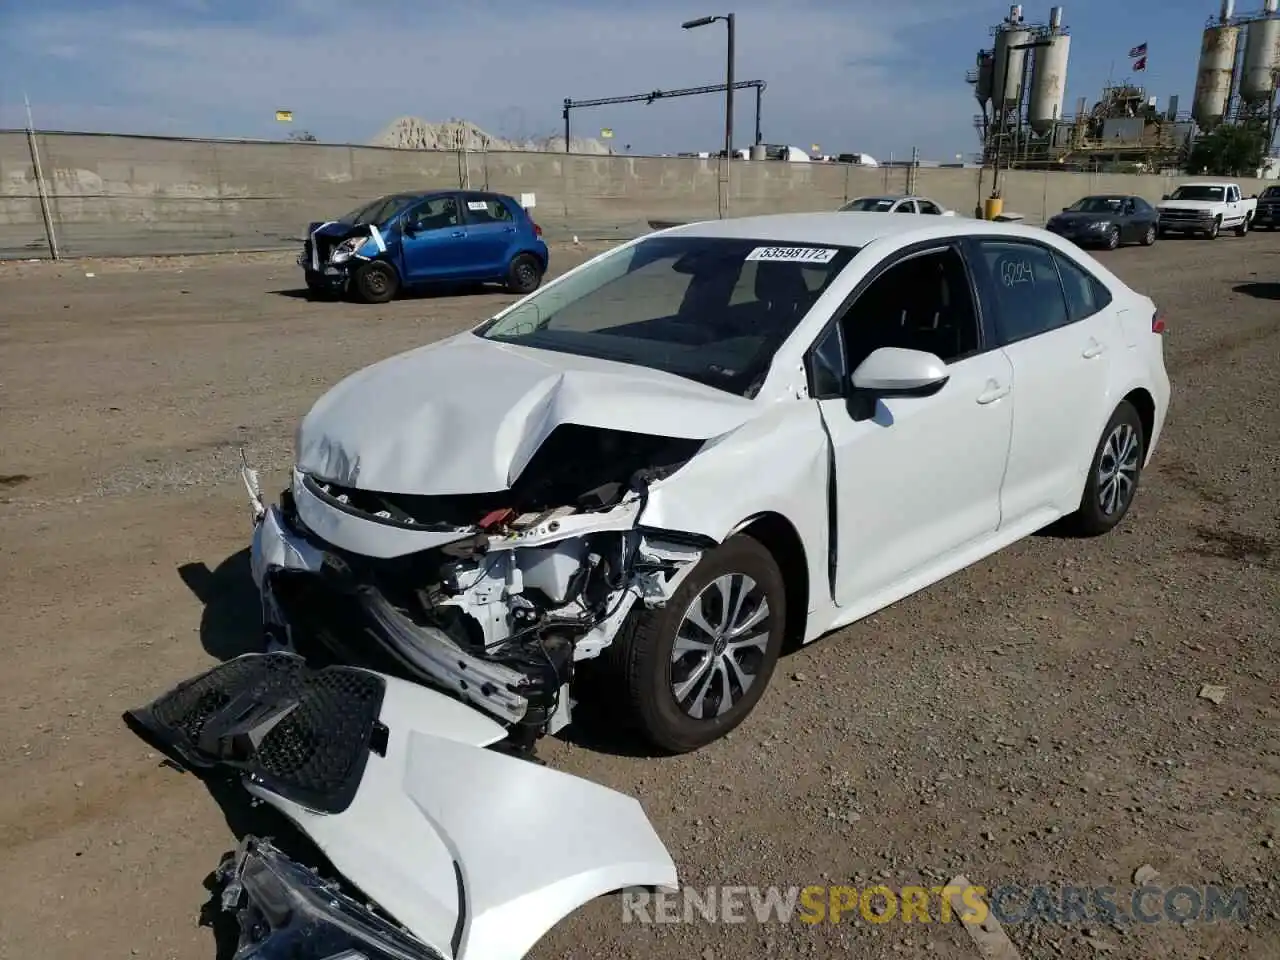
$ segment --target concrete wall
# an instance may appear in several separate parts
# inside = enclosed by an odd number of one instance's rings
[[[268,249],[292,245],[310,220],[328,219],[386,192],[462,186],[536,195],[535,217],[550,238],[628,238],[646,230],[647,221],[715,218],[720,210],[718,161],[687,158],[607,157],[529,153],[461,154],[302,143],[203,141],[107,135],[41,133],[35,139],[45,177],[59,253],[68,256],[138,255]],[[902,192],[906,187],[906,170],[866,170],[842,165],[734,162],[727,206],[728,215],[833,209],[849,198],[867,193]],[[49,252],[27,137],[23,132],[0,132],[0,258],[47,256]],[[1038,223],[1081,196],[1093,192],[1132,192],[1154,201],[1172,189],[1174,180],[1153,176],[1020,172],[1002,173],[1005,208]],[[916,173],[915,190],[967,215],[990,188],[990,172],[980,188],[978,170],[921,168]],[[1243,181],[1247,193],[1261,190],[1261,181]]]

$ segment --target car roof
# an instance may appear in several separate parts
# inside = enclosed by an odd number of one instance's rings
[[[1091,194],[1081,198],[1082,199],[1120,200],[1129,199],[1140,199],[1136,195],[1116,194]]]
[[[866,212],[853,217],[838,211],[750,216],[690,223],[660,231],[664,235],[676,235],[757,240],[790,244],[813,243],[860,247],[885,237],[907,242],[978,234],[1018,236],[1044,240],[1046,231],[1017,224],[950,217],[905,217],[890,213]]]

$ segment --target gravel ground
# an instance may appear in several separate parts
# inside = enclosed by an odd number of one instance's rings
[[[1274,958],[1280,948],[1280,684],[1276,684],[1280,611],[1280,236],[1260,234],[1120,250],[1106,258],[1122,276],[1168,309],[1167,352],[1176,397],[1165,437],[1130,517],[1114,535],[1085,543],[1038,536],[786,658],[754,716],[730,737],[690,757],[651,759],[624,742],[548,742],[539,752],[553,765],[637,795],[691,886],[938,885],[961,873],[978,885],[1113,886],[1124,905],[1139,867],[1154,867],[1156,886],[1245,889],[1248,915],[1224,922],[1005,924],[1022,957]],[[194,779],[171,772],[120,724],[119,714],[214,661],[252,647],[257,615],[245,557],[249,518],[235,471],[242,444],[273,491],[284,484],[295,423],[326,385],[373,360],[466,327],[508,299],[499,294],[418,297],[379,307],[307,302],[287,255],[0,264],[0,621],[6,625],[6,668],[0,672],[0,957],[230,957],[223,929],[202,921],[206,877],[240,831],[277,829],[266,813],[213,797]],[[548,934],[534,957],[903,956],[973,958],[981,955],[960,923],[869,923],[855,911],[838,924],[735,922],[625,923],[619,897],[592,902]],[[1203,683],[1227,688],[1220,705],[1197,697]],[[559,268],[595,250],[557,248]]]

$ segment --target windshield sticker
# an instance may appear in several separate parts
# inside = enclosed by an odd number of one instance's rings
[[[746,261],[778,261],[828,264],[838,253],[838,249],[830,248],[771,246],[767,247],[757,247],[746,256]]]
[[[485,211],[489,208],[487,202],[483,201],[470,201],[466,204],[469,211]]]

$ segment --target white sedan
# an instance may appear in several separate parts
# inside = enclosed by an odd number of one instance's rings
[[[678,226],[631,241],[574,269],[473,329],[359,370],[322,396],[299,426],[293,481],[277,506],[265,503],[247,472],[256,518],[251,558],[271,638],[298,651],[377,665],[449,694],[502,726],[521,749],[568,723],[575,696],[600,693],[660,749],[689,752],[724,735],[749,715],[769,681],[784,641],[808,642],[881,609],[1062,518],[1082,534],[1104,534],[1124,518],[1162,430],[1170,395],[1157,308],[1087,253],[1043,230],[981,221],[830,213],[739,218]]]
[[[915,195],[882,195],[859,197],[849,201],[839,208],[838,212],[858,212],[903,213],[927,215],[956,216],[955,212],[928,198]]]

